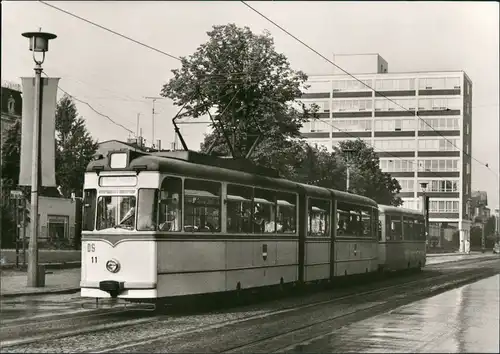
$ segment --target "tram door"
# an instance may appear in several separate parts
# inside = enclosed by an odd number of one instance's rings
[[[330,279],[332,283],[335,276],[335,244],[338,221],[337,208],[337,203],[336,199],[332,199],[331,207],[330,228],[330,235],[331,239],[330,246]]]
[[[299,284],[303,284],[305,277],[305,242],[307,231],[307,208],[306,197],[304,193],[299,194],[299,240],[298,257],[299,269],[298,276]]]

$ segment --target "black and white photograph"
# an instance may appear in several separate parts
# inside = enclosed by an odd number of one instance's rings
[[[500,3],[492,1],[65,1],[7,0],[1,2],[1,58],[0,351],[7,353],[500,353]]]

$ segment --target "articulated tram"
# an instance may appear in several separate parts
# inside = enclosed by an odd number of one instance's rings
[[[132,151],[110,151],[106,157],[101,156],[90,163],[85,174],[82,251],[81,296],[96,298],[119,298],[137,301],[146,301],[182,296],[218,293],[265,287],[326,281],[334,281],[336,277],[375,272],[380,268],[379,246],[379,206],[371,199],[353,194],[297,183],[280,178],[275,171],[236,160],[213,157],[190,151],[143,153]]]
[[[391,271],[395,271],[409,269],[419,269],[425,265],[426,261],[426,245],[425,218],[423,213],[414,210],[391,206],[379,205],[379,244],[378,248],[379,266],[380,270]]]

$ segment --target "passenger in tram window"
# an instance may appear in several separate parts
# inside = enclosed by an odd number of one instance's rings
[[[358,221],[359,229],[359,236],[365,236],[368,232],[367,228],[365,227],[365,223],[360,216]]]
[[[264,214],[261,205],[257,203],[255,204],[254,213],[254,231],[257,233],[263,233],[265,228],[265,223]]]
[[[356,225],[355,216],[351,215],[349,215],[347,221],[346,230],[349,235],[356,235],[357,233],[357,229]]]
[[[346,231],[345,225],[345,221],[343,220],[339,220],[338,223],[337,235],[345,235]]]

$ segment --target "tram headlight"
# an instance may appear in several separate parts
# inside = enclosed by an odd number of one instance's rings
[[[118,261],[114,259],[110,260],[109,259],[106,263],[106,267],[108,271],[109,271],[112,273],[117,273],[120,269],[120,265]]]

